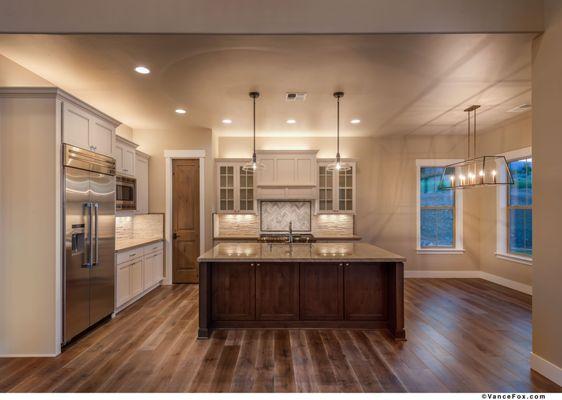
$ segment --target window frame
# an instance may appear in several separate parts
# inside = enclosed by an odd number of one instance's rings
[[[451,164],[462,161],[458,159],[417,159],[416,163],[416,249],[418,254],[463,254],[465,250],[463,246],[463,190],[455,190],[453,208],[454,212],[453,215],[454,219],[453,228],[453,246],[449,247],[421,247],[421,168],[426,167],[444,167]],[[445,208],[444,207],[426,207],[429,208]]]
[[[497,190],[497,216],[496,239],[496,257],[500,259],[517,262],[525,265],[532,266],[533,261],[533,257],[517,253],[513,253],[509,251],[509,236],[510,223],[509,212],[510,208],[508,200],[509,194],[508,185],[498,185]],[[506,159],[508,166],[511,162],[523,159],[532,158],[532,146],[508,152],[502,154]]]

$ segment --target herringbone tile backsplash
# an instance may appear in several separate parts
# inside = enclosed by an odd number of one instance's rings
[[[288,231],[291,221],[293,231],[298,232],[311,232],[311,202],[307,201],[262,201],[260,207],[261,215],[261,220],[260,224],[262,232],[284,232]]]

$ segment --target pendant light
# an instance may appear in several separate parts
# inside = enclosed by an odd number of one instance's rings
[[[337,172],[342,171],[346,171],[351,169],[350,165],[346,163],[341,161],[339,149],[340,113],[340,98],[344,97],[344,92],[336,92],[332,95],[337,99],[337,149],[335,161],[331,163],[326,167],[327,171],[335,171]]]
[[[467,159],[461,162],[450,164],[445,167],[439,184],[439,189],[444,190],[478,187],[492,185],[508,185],[514,183],[512,176],[505,157],[493,155],[476,156],[476,111],[481,105],[472,105],[464,110],[467,114]],[[472,137],[472,155],[471,152],[471,135]],[[473,121],[471,132],[471,116]]]
[[[260,96],[260,92],[249,92],[250,99],[251,97],[253,101],[253,151],[252,158],[251,162],[245,164],[242,168],[245,171],[256,171],[259,169],[264,169],[264,164],[257,161],[256,150],[256,99]]]

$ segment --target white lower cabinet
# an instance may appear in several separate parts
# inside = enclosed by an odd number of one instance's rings
[[[158,285],[163,280],[163,242],[158,242],[131,250],[118,253],[116,257],[116,278],[115,309],[117,313],[126,306],[141,298],[145,294]]]

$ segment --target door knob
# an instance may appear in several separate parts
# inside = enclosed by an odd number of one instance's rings
[[[173,237],[173,241],[174,240],[178,238],[177,232],[176,234],[174,231],[173,235],[172,239]]]

